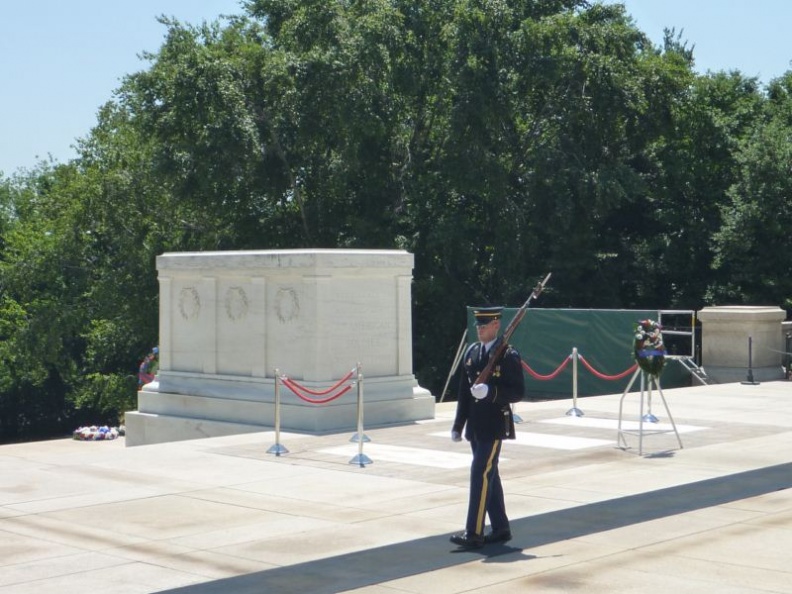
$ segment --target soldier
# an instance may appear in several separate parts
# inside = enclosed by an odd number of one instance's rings
[[[491,352],[495,353],[503,338],[500,334],[503,307],[482,307],[474,310],[478,341],[468,348],[463,358],[464,372],[460,376],[456,414],[452,429],[452,441],[461,441],[464,428],[464,436],[471,444],[473,459],[471,465],[469,503],[465,531],[451,537],[451,542],[467,549],[481,548],[485,543],[506,542],[512,538],[498,467],[499,457],[503,439],[515,439],[515,429],[511,404],[522,400],[524,393],[524,380],[519,352],[509,345],[494,364],[491,375],[482,383],[475,382],[487,364]],[[489,517],[492,532],[484,536],[485,516]]]

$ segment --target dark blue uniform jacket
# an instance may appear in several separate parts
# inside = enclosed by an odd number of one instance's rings
[[[500,360],[494,365],[493,372],[486,383],[489,387],[488,395],[482,400],[473,399],[470,389],[477,377],[487,364],[487,359],[481,360],[481,343],[476,342],[467,349],[462,362],[462,371],[459,375],[459,385],[456,415],[452,430],[462,434],[464,426],[464,437],[468,440],[488,441],[500,439],[514,439],[515,435],[514,419],[510,405],[523,399],[524,395],[524,379],[520,356],[516,349],[508,345]],[[490,350],[494,353],[503,337],[499,337]]]

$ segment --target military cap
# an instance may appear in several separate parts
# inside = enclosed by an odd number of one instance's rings
[[[480,326],[488,324],[494,320],[502,319],[503,306],[486,306],[484,307],[479,307],[472,309],[476,324]]]

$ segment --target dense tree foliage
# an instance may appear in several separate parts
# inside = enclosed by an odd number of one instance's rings
[[[727,199],[722,208],[723,224],[713,234],[716,255],[714,269],[719,272],[711,287],[711,300],[776,305],[792,310],[792,258],[790,254],[792,223],[792,72],[769,84],[766,99],[759,104],[760,114],[741,137],[732,183],[727,190]]]
[[[296,248],[400,248],[415,253],[413,299],[415,372],[421,384],[438,394],[465,326],[465,305],[486,301],[520,305],[542,274],[553,270],[553,283],[542,299],[545,306],[605,308],[698,308],[711,303],[772,303],[792,309],[792,266],[787,238],[791,227],[792,73],[763,87],[738,72],[695,75],[693,51],[671,30],[661,47],[654,47],[619,5],[600,5],[581,0],[247,0],[244,15],[194,26],[163,18],[164,43],[99,112],[96,126],[80,143],[80,157],[67,164],[48,164],[0,182],[0,440],[57,434],[84,420],[112,422],[134,406],[137,361],[157,340],[158,308],[155,257],[165,251]]]

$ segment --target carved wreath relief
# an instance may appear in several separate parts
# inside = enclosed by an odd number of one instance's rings
[[[275,309],[278,320],[282,323],[287,323],[299,317],[299,301],[298,296],[295,290],[291,288],[283,288],[278,290],[275,299]]]
[[[229,288],[226,292],[225,299],[225,308],[227,316],[230,320],[235,321],[245,318],[249,309],[249,304],[247,296],[243,288],[238,286],[234,286]]]
[[[183,319],[190,320],[197,318],[200,312],[201,305],[199,293],[194,287],[184,287],[180,292],[178,302],[178,309]]]

